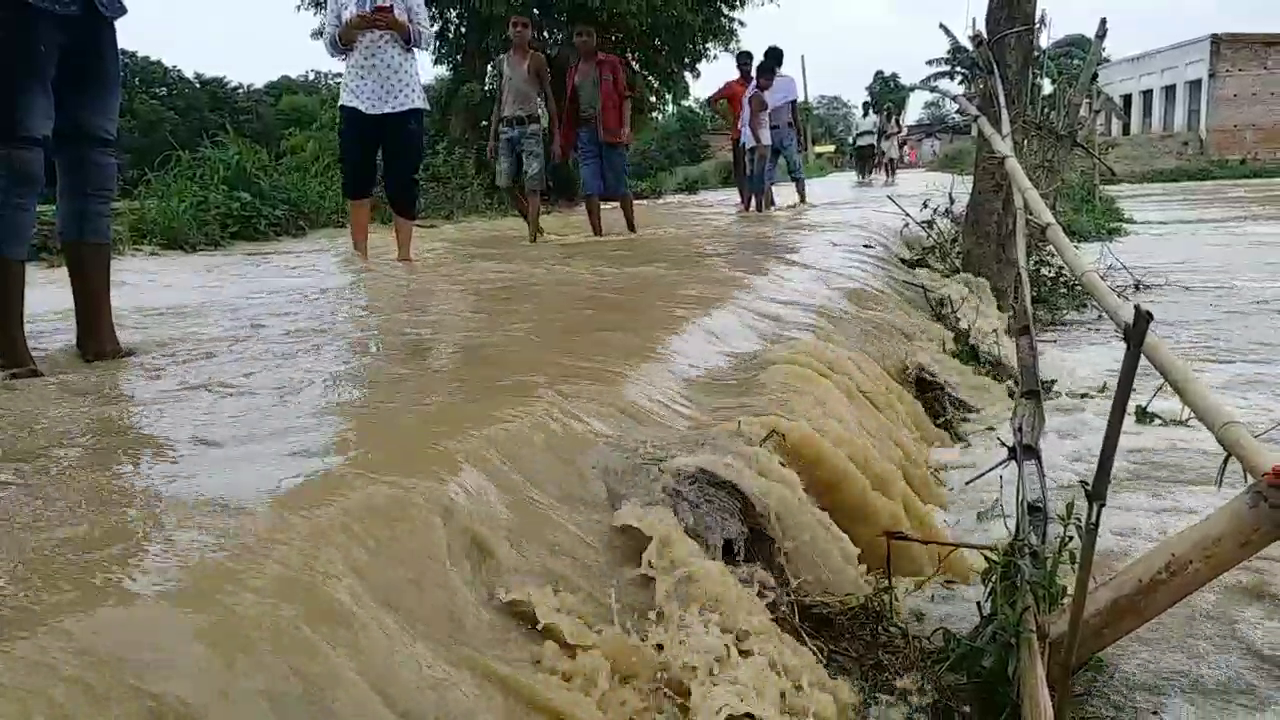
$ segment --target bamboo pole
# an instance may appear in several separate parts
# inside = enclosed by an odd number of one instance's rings
[[[1197,524],[1163,541],[1096,588],[1087,603],[1081,629],[1080,658],[1087,658],[1133,632],[1198,589],[1280,539],[1280,491],[1255,483]],[[1175,356],[1161,338],[1151,332],[1144,343],[1143,354],[1227,452],[1237,459],[1252,477],[1259,480],[1280,458],[1272,450],[1254,438],[1234,413],[1217,400],[1184,361]],[[996,152],[1002,156],[1011,181],[1023,195],[1033,216],[1044,226],[1047,239],[1078,280],[1118,328],[1124,326],[1127,306],[1078,253],[996,129],[966,98],[932,87],[926,89],[949,97],[970,116]],[[1052,619],[1050,629],[1051,657],[1066,634],[1068,616],[1061,610]]]
[[[1022,720],[1054,720],[1053,704],[1048,685],[1046,672],[1039,646],[1033,613],[1030,611],[1023,613],[1021,637],[1019,643],[1019,691],[1020,713]]]

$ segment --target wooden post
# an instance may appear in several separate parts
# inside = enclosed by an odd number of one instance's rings
[[[1255,483],[1202,521],[1162,542],[1095,589],[1087,602],[1081,629],[1080,658],[1088,658],[1146,624],[1201,587],[1280,539],[1280,490]],[[1268,447],[1259,442],[1233,412],[1219,402],[1185,362],[1173,354],[1163,340],[1151,332],[1144,343],[1143,354],[1226,451],[1238,460],[1250,475],[1259,481],[1280,458]],[[934,88],[927,89],[952,98],[963,111],[972,116],[994,151],[1004,157],[1004,166],[1016,190],[1024,195],[1029,211],[1045,229],[1046,237],[1066,265],[1118,328],[1124,326],[1130,306],[1119,298],[1102,279],[1095,268],[1078,253],[996,129],[966,98]],[[1061,609],[1052,619],[1050,628],[1051,658],[1056,658],[1066,634],[1068,618]]]
[[[812,108],[809,104],[809,93],[807,81],[807,69],[805,56],[802,53],[801,58],[802,81],[804,100],[807,111],[805,117],[805,126],[804,130],[806,142],[806,164],[812,163],[814,159],[813,140],[811,132],[811,122]]]

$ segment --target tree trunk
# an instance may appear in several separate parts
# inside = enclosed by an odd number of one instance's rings
[[[1000,308],[1005,311],[1010,310],[1017,274],[1015,236],[1015,213],[1012,190],[1002,166],[1002,159],[993,153],[987,140],[979,134],[976,143],[976,157],[972,190],[967,207],[963,231],[962,270],[988,280]],[[1026,104],[1034,55],[1034,31],[1037,9],[1037,0],[990,0],[986,16],[986,33],[1005,85],[1008,108],[1014,129],[1013,148],[1019,147],[1019,126]],[[978,95],[978,108],[986,117],[999,117],[999,110],[993,92],[984,91]]]

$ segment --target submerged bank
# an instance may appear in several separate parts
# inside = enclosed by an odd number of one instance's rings
[[[425,232],[419,267],[354,266],[339,239],[302,241],[259,251],[121,261],[121,326],[144,350],[135,362],[91,370],[69,360],[69,303],[57,275],[37,274],[31,307],[36,353],[53,355],[50,379],[0,389],[6,438],[0,509],[20,520],[3,543],[17,570],[5,580],[0,638],[0,715],[70,717],[107,706],[120,718],[162,709],[178,717],[396,717],[422,713],[527,718],[533,706],[575,717],[659,716],[665,703],[700,718],[752,707],[761,717],[817,716],[854,701],[854,688],[827,679],[811,649],[777,631],[754,590],[680,532],[678,512],[643,502],[647,468],[712,467],[764,507],[790,573],[818,589],[858,592],[878,562],[877,530],[895,521],[977,540],[1003,535],[991,482],[946,497],[928,474],[928,447],[946,440],[921,417],[897,381],[908,361],[927,358],[981,409],[972,449],[952,454],[951,486],[999,451],[985,426],[1004,427],[1005,390],[948,358],[940,331],[892,278],[904,274],[886,250],[899,219],[886,212],[884,188],[856,188],[840,175],[812,183],[815,207],[764,217],[735,217],[725,194],[646,207],[640,237],[591,238],[553,218],[547,245],[524,246],[517,223],[464,225]],[[1064,489],[1086,475],[1100,430],[1074,436],[1080,459],[1050,463],[1051,478]],[[910,172],[891,191],[908,205],[945,186],[946,178]],[[509,615],[517,601],[563,629],[550,646]],[[1105,398],[1048,408],[1066,432],[1096,414]],[[1134,541],[1115,562],[1165,530],[1108,512]],[[1098,330],[1087,325],[1077,340],[1058,340],[1068,369],[1080,347],[1098,347]],[[1047,366],[1068,390],[1112,370],[1100,359],[1078,378]],[[908,574],[927,573],[938,558],[894,553]],[[958,599],[928,603],[961,625],[971,605]],[[631,525],[648,537],[647,578],[633,573],[645,543],[614,528]]]

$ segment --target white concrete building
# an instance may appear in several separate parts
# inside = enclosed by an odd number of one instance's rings
[[[1102,114],[1100,132],[1104,135],[1122,136],[1146,134],[1194,132],[1204,139],[1209,111],[1209,88],[1214,35],[1200,37],[1115,60],[1098,68],[1099,86],[1112,97],[1129,118],[1126,124],[1109,112]]]

